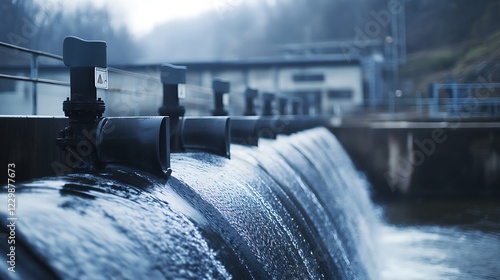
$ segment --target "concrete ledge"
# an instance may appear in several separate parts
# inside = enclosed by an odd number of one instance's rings
[[[360,169],[364,171],[378,193],[384,195],[427,196],[454,195],[500,195],[500,122],[375,122],[343,123],[329,129],[334,133]]]

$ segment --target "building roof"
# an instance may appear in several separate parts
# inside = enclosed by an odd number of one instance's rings
[[[265,68],[279,66],[303,66],[306,64],[318,66],[319,65],[340,65],[344,66],[348,65],[359,66],[362,60],[358,57],[349,59],[351,58],[340,54],[338,55],[304,56],[282,57],[264,57],[248,59],[223,60],[221,61],[184,61],[168,62],[177,65],[183,65],[193,69],[207,69],[212,70],[234,68]],[[147,64],[114,65],[114,67],[125,69],[140,69],[159,65],[162,63],[150,63]]]

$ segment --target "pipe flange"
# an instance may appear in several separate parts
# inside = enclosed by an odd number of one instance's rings
[[[88,116],[96,119],[101,117],[105,110],[105,103],[101,99],[94,101],[73,101],[67,100],[63,102],[63,111],[65,112],[65,116],[69,117],[72,116]]]
[[[184,116],[185,112],[185,107],[181,106],[176,106],[166,105],[162,105],[159,110],[159,114],[163,116],[168,116],[172,118],[178,118]]]

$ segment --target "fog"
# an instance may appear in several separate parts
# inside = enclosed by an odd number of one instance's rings
[[[377,55],[384,61],[397,60],[403,65],[399,70],[402,80],[408,80],[407,92],[426,91],[429,83],[436,81],[453,81],[470,82],[482,75],[491,83],[500,80],[496,71],[499,62],[500,23],[496,14],[500,9],[500,0],[483,0],[474,2],[463,0],[434,1],[430,0],[405,0],[406,9],[401,9],[401,0],[319,0],[313,1],[293,0],[213,0],[212,7],[198,16],[168,20],[166,11],[166,22],[159,24],[150,31],[142,35],[132,34],[124,16],[117,19],[121,14],[109,10],[109,5],[96,6],[90,2],[80,1],[69,9],[59,1],[53,0],[43,2],[34,0],[21,1],[7,0],[1,7],[0,41],[20,46],[62,55],[62,41],[65,36],[72,35],[86,39],[105,40],[108,45],[108,64],[113,65],[127,65],[141,63],[160,63],[176,61],[211,61],[296,55],[343,54],[347,59],[352,55],[370,56]],[[14,63],[20,59],[9,53],[0,52],[4,64]],[[400,49],[395,59],[388,49],[398,47]],[[397,17],[400,21],[395,31],[393,22]],[[164,4],[158,4],[158,9],[163,9]]]

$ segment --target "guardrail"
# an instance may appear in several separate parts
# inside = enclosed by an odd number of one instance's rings
[[[490,116],[500,116],[500,94],[498,94],[498,90],[500,90],[500,83],[476,83],[460,84],[456,83],[444,84],[433,83],[431,87],[432,91],[432,103],[429,111],[431,116],[434,117],[438,116],[444,113],[451,116],[459,116],[465,114],[473,116],[479,116],[483,115]],[[443,93],[446,97],[442,97]]]
[[[413,98],[395,97],[388,100],[380,108],[386,107],[387,113],[396,115],[403,114],[414,117],[431,119],[452,117],[496,117],[500,116],[500,83],[475,83],[463,84],[453,83],[443,84],[433,83],[430,88],[429,97],[417,95]],[[157,106],[161,101],[161,83],[159,70],[144,74],[108,67],[110,77],[110,87],[100,95],[108,103],[121,103],[122,106],[114,106],[115,112],[111,111],[106,115],[149,115],[157,113]],[[222,100],[232,114],[241,114],[245,105],[245,93],[233,92],[229,94],[220,94],[214,105],[213,101],[214,89],[190,84],[184,84],[181,96],[183,105],[187,108],[190,115],[195,116],[211,115],[213,109],[217,110]],[[0,73],[0,79],[5,79],[31,83],[31,111],[34,116],[38,114],[39,89],[37,84],[44,84],[68,87],[70,82],[45,78],[40,78],[40,69],[46,69],[40,63],[40,58],[47,58],[62,63],[63,58],[57,55],[0,42],[0,48],[8,49],[29,54],[29,74],[22,76],[9,73]],[[11,67],[14,71],[18,66],[1,67],[9,72]],[[66,68],[61,65],[60,71],[67,72]],[[58,92],[51,92],[52,96]]]
[[[418,92],[412,97],[394,96],[383,101],[377,102],[377,106],[374,110],[368,103],[364,108],[366,114],[384,115],[388,118],[405,119],[430,119],[463,118],[496,118],[500,117],[500,83],[473,83],[461,84],[455,83],[441,84],[435,83],[430,85],[428,96],[424,96],[422,92]]]
[[[38,75],[39,73],[39,57],[41,56],[61,61],[64,59],[60,56],[35,50],[25,48],[1,42],[0,41],[0,47],[14,50],[19,51],[30,54],[30,77],[19,76],[13,75],[4,74],[0,73],[0,78],[5,79],[15,80],[27,82],[32,82],[32,114],[35,115],[37,114],[37,84],[40,83],[48,84],[65,86],[69,86],[69,83],[67,82],[60,81],[48,79],[40,79]]]
[[[417,98],[413,99],[409,98],[400,98],[392,101],[386,104],[388,113],[394,115],[399,115],[403,114],[410,118],[412,117],[423,119],[459,118],[478,117],[500,117],[500,98],[495,97],[491,97],[485,100],[472,98]]]
[[[114,112],[118,115],[124,111],[130,115],[140,115],[141,113],[137,107],[137,101],[154,101],[154,98],[160,98],[162,85],[160,81],[159,73],[144,74],[122,70],[117,68],[108,67],[108,72],[111,76],[110,83],[110,87],[102,94],[104,100],[109,99],[117,102],[121,102],[125,107],[117,106],[118,110],[122,110],[122,112]],[[38,115],[39,92],[38,84],[44,84],[69,87],[70,83],[66,81],[44,78],[40,78],[40,69],[44,69],[40,65],[40,57],[47,58],[61,63],[60,71],[69,74],[67,68],[63,66],[63,57],[58,55],[17,46],[8,43],[0,42],[0,48],[7,49],[28,54],[30,59],[29,74],[23,76],[10,73],[0,73],[0,79],[4,79],[32,83],[31,94],[32,99],[31,110],[32,115]],[[183,101],[194,115],[209,115],[211,108],[213,89],[187,84],[184,87],[184,94],[186,97]],[[20,69],[24,70],[27,67],[11,66],[3,66],[2,69],[16,70]],[[152,113],[157,111],[157,104],[151,109]],[[234,99],[241,103],[243,102],[236,97]],[[61,96],[61,101],[65,96]],[[109,113],[113,116],[113,111]],[[142,114],[147,114],[150,112],[145,112]],[[121,80],[116,82],[113,80]]]

